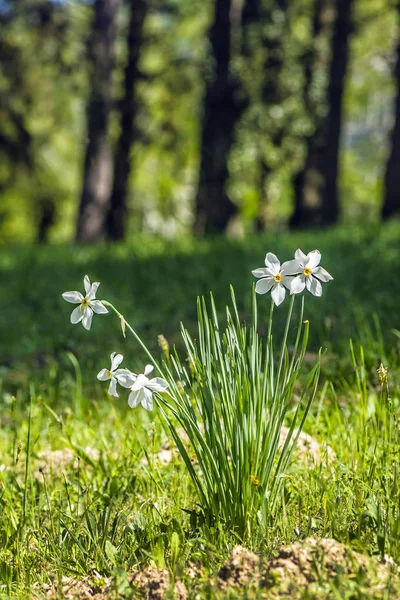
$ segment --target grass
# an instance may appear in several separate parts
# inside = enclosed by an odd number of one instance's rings
[[[130,583],[132,568],[142,572],[149,566],[169,572],[171,598],[175,580],[183,580],[190,598],[259,598],[263,597],[334,598],[398,598],[400,593],[398,574],[391,574],[391,583],[379,584],[377,557],[389,556],[400,563],[399,410],[400,386],[400,361],[398,339],[392,330],[400,330],[398,258],[400,224],[396,223],[381,229],[338,229],[327,232],[266,236],[240,242],[218,240],[201,243],[188,240],[169,245],[141,240],[129,246],[72,249],[63,247],[5,249],[0,257],[0,366],[2,372],[0,447],[0,598],[45,598],[51,584],[55,599],[68,594],[63,578],[95,578],[98,589],[110,579],[110,587],[103,597],[146,598],[138,582]],[[333,538],[373,561],[367,567],[346,563],[330,573],[323,559],[314,561],[309,585],[297,585],[288,593],[279,577],[270,587],[223,587],[216,575],[239,538],[219,524],[204,521],[188,474],[158,413],[129,409],[124,398],[110,399],[94,374],[108,364],[108,354],[118,349],[134,364],[143,364],[142,351],[130,340],[123,339],[113,316],[95,319],[90,333],[69,324],[70,307],[59,296],[66,289],[81,289],[84,273],[101,281],[99,296],[114,303],[148,342],[162,332],[172,343],[179,343],[179,320],[194,331],[196,296],[212,290],[221,314],[232,282],[242,316],[250,315],[251,269],[260,266],[267,249],[288,260],[298,246],[306,251],[318,247],[323,255],[323,264],[336,280],[324,286],[322,299],[307,298],[306,313],[311,325],[311,353],[322,344],[328,346],[319,393],[306,420],[306,430],[322,447],[317,457],[296,455],[285,477],[279,514],[262,538],[246,539],[247,546],[267,561],[285,545],[311,537]],[[381,360],[389,369],[389,393],[376,372]],[[288,308],[280,307],[283,324]],[[190,577],[189,564],[197,576]]]

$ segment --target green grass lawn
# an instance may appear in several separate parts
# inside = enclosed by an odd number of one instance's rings
[[[400,326],[400,222],[388,226],[260,236],[238,242],[219,240],[200,242],[185,240],[169,244],[140,238],[121,246],[86,248],[53,247],[3,249],[0,255],[0,369],[2,406],[0,436],[0,597],[33,598],[93,597],[98,598],[157,598],[156,577],[167,579],[165,598],[184,598],[183,584],[188,598],[400,598],[400,578],[395,567],[378,560],[386,555],[395,563],[400,562],[399,414],[400,380],[399,330]],[[181,350],[180,321],[196,336],[196,297],[212,290],[221,316],[230,298],[229,285],[233,284],[242,318],[250,319],[252,269],[262,266],[266,251],[273,251],[282,261],[291,259],[297,247],[307,252],[317,247],[323,253],[322,265],[336,278],[324,286],[322,298],[306,297],[305,317],[310,321],[309,361],[313,362],[320,346],[326,347],[319,392],[304,427],[315,448],[305,439],[286,474],[279,513],[263,536],[239,539],[221,523],[204,521],[185,467],[158,413],[128,408],[125,396],[110,399],[95,374],[108,365],[110,352],[119,351],[138,372],[146,361],[140,348],[131,337],[123,338],[116,316],[95,316],[91,332],[69,322],[72,306],[61,299],[62,291],[83,289],[83,275],[102,282],[97,296],[115,304],[159,357],[157,335],[161,333]],[[311,538],[334,538],[349,554],[340,559],[323,551],[312,554],[307,567],[292,580],[275,566],[282,547]],[[246,571],[245,565],[233,567],[229,562],[233,546],[243,542],[257,557],[258,578],[234,576],[233,570]],[[389,368],[389,394],[380,386],[377,370],[381,361]],[[269,302],[260,296],[260,334],[266,333]],[[279,336],[285,321],[288,303],[277,308],[274,335]],[[354,356],[350,352],[349,339],[353,339]],[[73,586],[86,585],[85,592]]]

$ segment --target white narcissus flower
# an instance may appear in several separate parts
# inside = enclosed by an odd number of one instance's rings
[[[290,290],[291,294],[296,294],[300,293],[306,288],[315,296],[322,296],[322,287],[321,282],[325,283],[333,278],[324,268],[320,266],[321,254],[318,250],[314,250],[305,255],[299,248],[295,254],[295,259],[298,261],[300,274],[292,280]]]
[[[152,396],[154,392],[164,392],[168,386],[168,382],[162,378],[158,377],[155,377],[149,380],[148,375],[153,371],[154,367],[151,365],[146,365],[144,372],[144,374],[140,374],[135,378],[134,383],[129,386],[131,391],[128,398],[128,403],[131,408],[136,408],[140,403],[148,411],[152,410],[153,406],[153,400]],[[128,387],[127,385],[129,377],[126,382],[119,381],[124,387]]]
[[[127,369],[118,369],[119,366],[123,360],[123,355],[114,352],[110,355],[111,363],[111,369],[103,369],[97,374],[97,379],[101,381],[105,381],[110,380],[108,391],[109,394],[116,397],[120,397],[119,396],[116,389],[118,382],[125,382],[127,377],[134,379],[136,376]]]
[[[287,261],[281,265],[275,254],[269,252],[266,256],[265,261],[266,267],[256,269],[252,271],[252,274],[259,279],[255,289],[257,293],[264,294],[271,291],[271,296],[276,306],[280,305],[284,300],[286,292],[285,288],[290,289],[292,280],[292,276],[299,272],[299,265],[297,260]]]
[[[72,324],[76,324],[82,321],[82,324],[85,329],[90,330],[93,316],[94,313],[101,314],[109,313],[108,311],[101,301],[95,299],[98,288],[100,284],[99,282],[90,283],[89,277],[86,275],[84,278],[84,285],[86,294],[85,298],[79,291],[74,291],[66,292],[62,294],[63,299],[73,304],[80,304],[72,311],[70,319]]]

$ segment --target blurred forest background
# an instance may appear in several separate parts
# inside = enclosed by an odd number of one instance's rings
[[[0,241],[5,242],[99,241],[125,239],[138,230],[169,238],[192,232],[199,236],[227,231],[235,235],[285,227],[320,227],[339,222],[378,220],[400,212],[400,0],[93,0],[0,0]]]

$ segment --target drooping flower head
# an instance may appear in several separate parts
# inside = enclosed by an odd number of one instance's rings
[[[82,324],[85,329],[90,330],[94,312],[95,313],[102,314],[108,313],[108,311],[101,301],[95,299],[96,297],[97,290],[100,284],[99,282],[90,283],[89,277],[86,275],[84,278],[84,284],[86,296],[77,291],[66,292],[62,294],[63,299],[70,303],[79,305],[72,311],[70,319],[73,325],[82,321]]]
[[[322,296],[322,287],[321,282],[326,282],[333,279],[333,278],[324,268],[320,266],[321,254],[318,250],[314,250],[305,255],[299,248],[294,255],[299,267],[298,273],[301,273],[291,281],[290,294],[296,294],[300,293],[306,288],[315,296]]]
[[[117,383],[121,381],[126,381],[127,376],[133,381],[136,376],[127,369],[118,369],[119,365],[123,362],[123,355],[114,352],[110,355],[111,363],[111,369],[103,369],[97,374],[97,379],[101,381],[105,381],[110,380],[108,391],[109,394],[116,397],[120,397],[117,391]]]
[[[148,376],[155,368],[151,365],[146,365],[144,372],[144,374],[140,374],[134,379],[127,377],[126,379],[122,378],[120,380],[121,385],[125,387],[129,387],[131,391],[128,398],[128,403],[131,408],[136,408],[140,403],[148,411],[152,410],[153,406],[153,399],[152,397],[154,392],[164,392],[168,386],[168,382],[162,378],[156,377],[149,379]]]
[[[291,277],[299,272],[299,265],[297,260],[287,261],[281,265],[279,260],[274,253],[269,252],[266,256],[265,261],[266,267],[259,268],[252,271],[252,273],[258,280],[256,286],[256,293],[260,294],[264,294],[271,291],[271,297],[277,307],[284,301],[286,292],[285,288],[290,289],[293,278]]]

